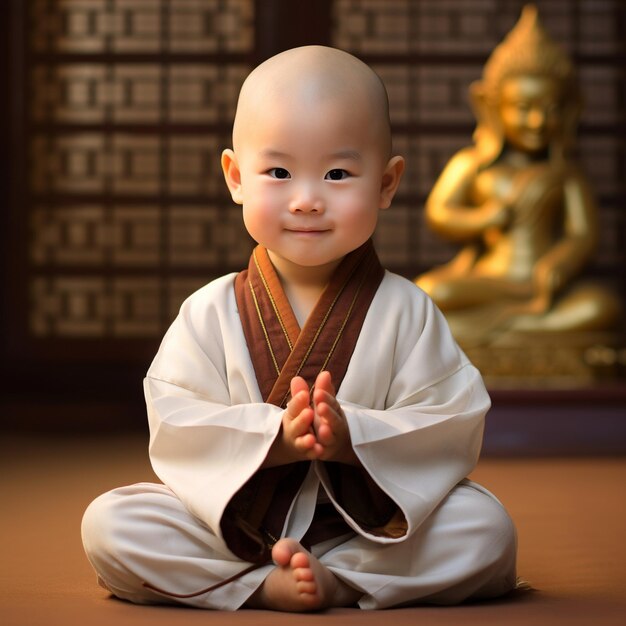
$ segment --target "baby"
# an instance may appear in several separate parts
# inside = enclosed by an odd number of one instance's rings
[[[480,376],[455,343],[440,312],[417,286],[381,268],[371,241],[380,211],[389,208],[403,173],[404,159],[392,154],[387,94],[378,76],[357,58],[335,49],[311,45],[281,53],[255,68],[242,87],[234,123],[233,148],[223,151],[222,168],[234,202],[241,205],[246,228],[257,243],[247,270],[214,280],[184,302],[144,380],[150,427],[150,458],[161,483],[122,487],[97,498],[88,508],[83,521],[83,542],[102,584],[117,596],[137,603],[176,602],[212,609],[263,608],[297,612],[344,606],[380,608],[419,603],[453,604],[470,598],[499,596],[515,587],[516,532],[505,510],[488,491],[465,478],[478,459],[489,400]]]

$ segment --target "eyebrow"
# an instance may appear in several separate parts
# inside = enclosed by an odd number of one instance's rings
[[[277,150],[271,149],[265,149],[261,151],[261,155],[265,157],[272,158],[285,158],[289,156],[288,154]]]
[[[361,161],[361,155],[358,151],[350,149],[340,150],[329,155],[330,158],[345,159],[357,161]],[[261,151],[261,155],[268,158],[288,158],[290,155],[279,150],[269,148]]]
[[[361,160],[361,155],[358,151],[350,149],[341,150],[330,155],[331,157],[341,159],[345,159],[358,161]]]

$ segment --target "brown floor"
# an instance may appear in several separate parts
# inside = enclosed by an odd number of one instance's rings
[[[106,489],[126,483],[154,479],[146,458],[145,441],[139,438],[67,439],[29,440],[22,436],[4,438],[0,458],[0,484],[3,502],[0,524],[0,622],[3,626],[70,625],[103,626],[192,624],[307,625],[379,624],[392,619],[396,626],[412,624],[445,626],[459,623],[465,626],[566,624],[570,626],[626,624],[626,497],[626,459],[483,459],[473,477],[496,493],[512,514],[519,531],[519,572],[537,591],[495,602],[452,607],[420,607],[382,612],[364,612],[353,609],[334,610],[322,614],[294,615],[257,611],[226,613],[174,608],[135,606],[109,598],[95,583],[94,576],[82,552],[79,529],[82,512],[91,499]]]

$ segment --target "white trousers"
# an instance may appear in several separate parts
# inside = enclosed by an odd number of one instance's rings
[[[358,605],[364,609],[377,609],[417,603],[453,604],[469,598],[497,597],[515,587],[516,533],[510,518],[500,503],[485,489],[470,481],[462,481],[447,497],[419,529],[405,541],[393,544],[378,544],[354,534],[314,546],[312,552],[336,576],[363,593]],[[273,567],[270,563],[212,591],[187,598],[176,598],[150,589],[144,583],[173,594],[193,594],[236,575],[249,566],[230,552],[222,540],[188,512],[171,490],[161,484],[141,483],[109,491],[90,504],[83,518],[82,533],[85,551],[101,582],[116,596],[137,603],[182,603],[209,609],[233,610],[242,606],[261,584]]]

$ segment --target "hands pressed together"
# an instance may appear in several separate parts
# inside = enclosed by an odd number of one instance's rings
[[[291,398],[283,414],[281,430],[266,460],[266,466],[306,460],[334,461],[354,465],[360,464],[351,445],[349,429],[345,415],[336,397],[336,393],[329,371],[324,371],[318,374],[312,393],[303,377],[294,377],[291,382]]]

